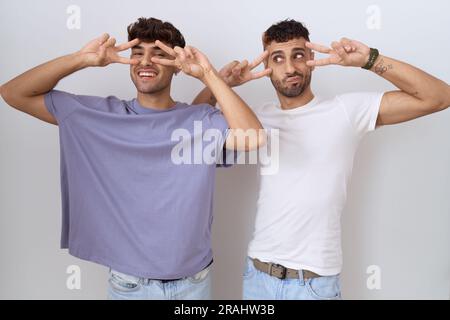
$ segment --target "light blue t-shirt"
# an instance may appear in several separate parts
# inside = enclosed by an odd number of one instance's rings
[[[71,255],[107,266],[117,271],[136,276],[157,279],[175,279],[194,275],[208,265],[212,259],[211,236],[213,197],[216,165],[221,163],[228,125],[220,110],[207,105],[194,106],[178,103],[167,111],[141,107],[137,100],[124,101],[112,96],[105,98],[70,94],[54,90],[45,95],[45,102],[48,110],[57,120],[59,126],[62,211],[62,224],[61,247],[68,248]],[[204,134],[209,128],[220,135]]]

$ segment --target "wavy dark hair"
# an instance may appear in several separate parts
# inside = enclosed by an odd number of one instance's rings
[[[173,47],[178,46],[184,48],[186,44],[183,36],[180,31],[176,28],[169,22],[165,22],[155,18],[147,18],[141,17],[135,22],[131,24],[127,27],[129,41],[133,40],[137,38],[145,42],[153,42],[159,40]]]
[[[280,43],[289,41],[294,39],[303,38],[309,41],[309,30],[305,27],[303,23],[297,21],[292,19],[286,19],[270,26],[264,33],[262,38],[264,49],[273,41]]]

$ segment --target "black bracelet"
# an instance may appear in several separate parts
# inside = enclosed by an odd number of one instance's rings
[[[368,70],[369,70],[374,66],[376,61],[379,56],[379,52],[378,50],[374,48],[370,48],[370,52],[369,59],[366,65],[361,68]]]

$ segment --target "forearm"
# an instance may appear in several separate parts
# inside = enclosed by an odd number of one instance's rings
[[[215,106],[217,103],[217,101],[215,97],[211,91],[208,87],[206,87],[201,91],[200,91],[198,95],[197,95],[192,103],[193,105],[202,104],[210,104],[211,106]]]
[[[217,101],[221,107],[221,110],[231,129],[239,129],[246,130],[250,129],[257,130],[263,129],[262,125],[254,113],[246,103],[233,91],[217,73],[215,70],[210,70],[204,78],[204,82],[208,89],[214,97],[216,97]]]
[[[377,74],[390,82],[402,91],[420,100],[428,102],[431,107],[448,107],[450,104],[450,87],[443,81],[411,65],[385,56],[380,55],[371,71]]]
[[[27,98],[43,94],[53,89],[61,79],[87,66],[82,55],[78,53],[63,56],[50,61],[31,69],[11,80],[3,85],[1,90],[2,96]]]

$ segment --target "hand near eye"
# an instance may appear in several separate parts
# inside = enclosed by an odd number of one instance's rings
[[[268,68],[262,71],[253,73],[252,71],[266,59],[268,55],[268,51],[266,51],[262,54],[251,63],[246,60],[241,61],[243,62],[235,61],[228,64],[222,68],[219,72],[219,74],[226,83],[231,87],[239,86],[249,81],[258,79],[271,74],[272,70]]]
[[[306,47],[323,54],[327,54],[328,57],[321,59],[307,61],[307,65],[311,67],[331,65],[336,65],[358,67],[363,67],[368,61],[370,53],[370,48],[364,44],[355,40],[351,40],[343,37],[339,42],[333,42],[330,48],[326,46],[312,43],[310,42],[306,42]]]
[[[191,46],[187,46],[183,48],[177,46],[173,49],[165,44],[158,40],[155,43],[158,47],[174,59],[166,59],[162,58],[152,57],[152,62],[166,66],[174,67],[182,71],[186,74],[194,77],[202,81],[207,73],[214,69],[206,56],[201,52],[197,49]]]
[[[119,56],[119,52],[127,50],[139,44],[139,40],[135,39],[126,43],[116,46],[116,39],[111,37],[106,33],[98,38],[92,40],[81,49],[79,53],[83,55],[85,61],[88,66],[100,66],[104,67],[112,63],[133,64],[139,63],[139,61],[135,59],[131,59]]]

